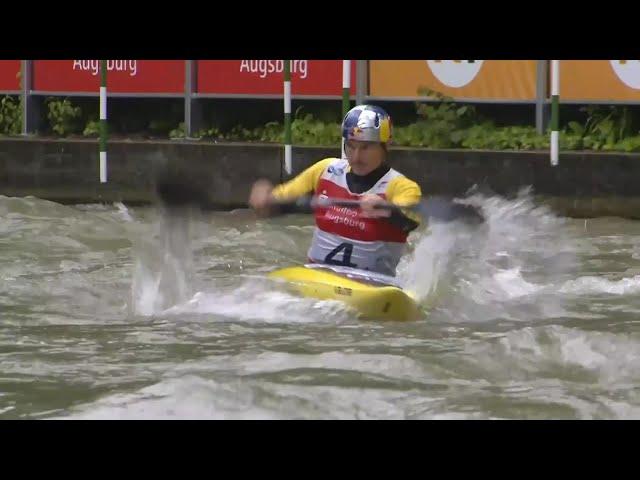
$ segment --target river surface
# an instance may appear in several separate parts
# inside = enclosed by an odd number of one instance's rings
[[[409,323],[362,321],[340,303],[298,298],[264,276],[273,269],[304,262],[313,227],[311,217],[304,214],[257,220],[249,210],[226,212],[165,211],[156,206],[129,208],[121,204],[66,206],[35,198],[0,198],[0,419],[615,419],[640,418],[640,222],[610,218],[575,220],[557,217],[524,194],[517,199],[475,198],[489,220],[480,228],[437,224],[410,236],[411,249],[398,268],[401,284],[424,298],[424,319]]]

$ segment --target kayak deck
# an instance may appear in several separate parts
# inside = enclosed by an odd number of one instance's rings
[[[420,319],[420,309],[417,302],[411,294],[405,291],[396,284],[393,277],[345,267],[337,267],[326,265],[308,264],[284,268],[272,272],[267,276],[271,278],[284,280],[296,291],[303,296],[326,300],[335,300],[344,302],[357,311],[360,318],[367,319],[392,320],[400,321]]]

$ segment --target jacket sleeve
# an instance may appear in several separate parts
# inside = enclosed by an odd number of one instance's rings
[[[421,189],[417,183],[403,176],[399,176],[392,180],[389,185],[386,196],[389,202],[399,206],[408,208],[401,208],[401,211],[394,211],[389,218],[390,222],[402,228],[405,232],[409,232],[415,229],[422,223],[422,217],[410,208],[420,202],[422,198]]]
[[[319,161],[289,181],[274,187],[272,194],[275,199],[280,201],[293,200],[308,194],[314,192],[324,171],[334,159],[330,158]],[[277,211],[282,214],[291,213],[309,213],[309,210],[292,204],[282,204],[277,207]]]
[[[302,172],[294,178],[284,183],[277,186],[273,189],[272,194],[277,200],[285,200],[289,199],[294,200],[299,197],[306,195],[314,191],[323,173],[326,169],[333,159],[327,158],[316,163]]]

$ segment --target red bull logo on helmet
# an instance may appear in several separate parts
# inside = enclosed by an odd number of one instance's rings
[[[346,140],[353,140],[373,142],[388,143],[391,139],[391,123],[389,115],[380,107],[367,105],[362,105],[355,107],[348,112],[343,121],[343,138]]]

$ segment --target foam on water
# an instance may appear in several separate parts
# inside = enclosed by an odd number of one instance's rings
[[[601,277],[587,276],[568,281],[562,285],[559,292],[577,295],[601,294],[622,295],[637,295],[640,291],[640,275],[636,275],[630,278],[623,278],[619,280],[611,280]]]
[[[133,393],[111,395],[68,416],[57,417],[53,419],[247,419],[272,419],[285,418],[283,414],[278,415],[270,409],[261,408],[253,404],[254,390],[240,380],[223,383],[192,376],[178,379],[169,379],[142,389]]]
[[[352,389],[333,386],[314,385],[298,386],[240,377],[224,380],[211,380],[195,375],[187,375],[183,377],[167,379],[133,393],[112,395],[91,404],[75,408],[70,415],[54,417],[58,419],[391,419],[447,417],[442,398],[426,396],[416,400],[414,390],[403,391],[369,388]],[[473,413],[460,416],[462,418],[472,418],[479,415]]]
[[[121,219],[127,222],[132,222],[135,220],[129,211],[129,209],[121,202],[117,202],[113,204],[117,209],[119,215]]]
[[[555,326],[517,329],[493,339],[468,343],[462,355],[443,354],[437,369],[427,363],[400,355],[351,353],[336,351],[314,354],[293,354],[282,352],[245,353],[213,356],[175,366],[166,370],[163,378],[148,386],[130,393],[108,395],[94,402],[74,408],[61,418],[100,419],[153,419],[158,418],[255,419],[309,418],[359,419],[456,418],[543,418],[538,411],[545,408],[551,418],[634,418],[640,398],[634,387],[638,381],[637,339],[622,341],[615,335],[587,332]]]
[[[218,320],[233,319],[247,322],[268,323],[317,323],[328,322],[336,324],[347,321],[352,317],[352,313],[342,303],[335,301],[324,301],[307,298],[302,298],[285,292],[275,291],[274,286],[261,282],[249,281],[232,291],[198,292],[189,300],[159,312],[158,316],[179,316],[183,314],[215,315]]]
[[[541,378],[545,378],[545,372],[553,372],[557,375],[570,377],[576,382],[583,382],[587,386],[606,386],[624,381],[640,381],[640,353],[637,348],[639,337],[635,335],[597,332],[554,325],[540,327],[526,327],[508,332],[488,342],[484,340],[468,344],[467,353],[473,356],[475,362],[481,362],[491,374],[493,381],[527,379],[533,371]]]

